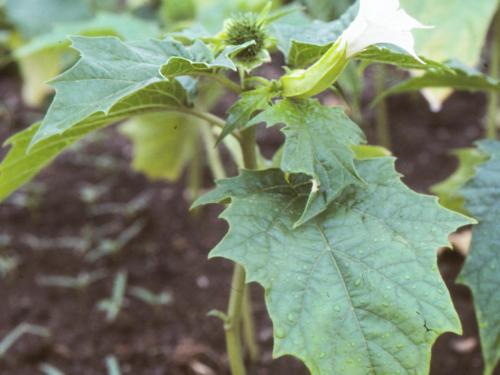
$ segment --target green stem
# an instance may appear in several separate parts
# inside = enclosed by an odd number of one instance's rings
[[[491,50],[490,69],[490,76],[494,78],[498,78],[500,74],[500,12],[498,12],[494,20],[493,29],[493,33]],[[499,94],[497,90],[492,90],[489,95],[489,97],[487,127],[487,138],[492,139],[497,139],[497,122],[499,102]]]
[[[226,334],[226,343],[230,367],[232,375],[246,375],[241,342],[241,322],[246,283],[245,282],[245,269],[240,265],[236,263],[233,273],[227,316],[227,321],[225,326]],[[255,126],[241,132],[241,144],[244,162],[244,167],[248,169],[257,169],[257,162],[255,149],[256,143],[255,139],[256,133]]]
[[[388,115],[386,98],[381,99],[376,108],[376,131],[378,144],[390,150],[391,146],[391,139],[390,128],[388,122]],[[384,65],[378,65],[375,74],[375,86],[377,97],[384,91],[385,87],[386,71]]]
[[[244,167],[247,169],[257,169],[256,144],[256,129],[254,125],[252,127],[245,129],[241,132],[241,146],[243,154]]]
[[[242,311],[243,335],[244,341],[248,350],[249,355],[251,362],[256,363],[259,359],[260,353],[255,334],[255,323],[253,317],[251,297],[251,292],[249,286],[246,286],[244,294],[243,306]]]
[[[245,285],[245,269],[240,265],[236,263],[233,273],[227,316],[227,320],[225,325],[226,341],[229,362],[232,375],[245,375],[246,373],[241,342],[241,316],[244,297]]]
[[[179,107],[167,107],[167,111],[176,112],[187,114],[204,120],[216,127],[223,129],[225,125],[225,121],[221,118],[208,112],[200,111],[193,108]],[[237,134],[233,133],[229,136],[232,136],[241,142],[241,137]]]
[[[201,127],[200,129],[205,144],[205,148],[207,153],[208,159],[208,163],[213,176],[216,180],[220,180],[226,178],[226,174],[220,155],[216,146],[216,141],[213,133],[211,128],[205,127]]]
[[[251,295],[248,286],[246,286],[242,309],[243,340],[248,350],[250,358],[252,362],[257,362],[259,355],[259,349],[255,335],[255,325],[253,317]],[[215,146],[215,138],[212,130],[206,127],[202,127],[201,130],[207,151],[208,161],[213,177],[218,181],[227,177],[220,155]]]

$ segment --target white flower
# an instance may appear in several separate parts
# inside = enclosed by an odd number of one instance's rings
[[[404,50],[420,61],[414,49],[415,42],[411,30],[421,28],[432,28],[432,26],[426,26],[407,14],[400,6],[400,0],[360,0],[360,6],[358,14],[355,19],[343,33],[341,36],[342,41],[347,44],[347,56],[350,57],[360,52],[369,46],[382,43],[395,45]]]

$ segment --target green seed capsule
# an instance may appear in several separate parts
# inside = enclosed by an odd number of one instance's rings
[[[226,44],[231,45],[240,45],[250,41],[254,41],[254,44],[246,48],[238,53],[238,58],[243,59],[254,59],[265,47],[265,42],[268,37],[265,26],[255,13],[244,13],[232,19],[227,23],[224,31]]]

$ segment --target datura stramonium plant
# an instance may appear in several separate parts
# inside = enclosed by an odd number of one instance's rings
[[[289,97],[307,97],[315,95],[329,88],[339,77],[351,58],[371,45],[380,44],[388,44],[396,46],[404,50],[423,63],[417,55],[414,49],[415,42],[411,30],[421,28],[429,28],[433,26],[425,26],[401,9],[399,0],[361,0],[358,13],[355,19],[322,57],[314,64],[305,70],[295,70],[281,78],[283,95]]]

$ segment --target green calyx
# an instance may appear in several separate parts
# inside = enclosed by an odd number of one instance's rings
[[[286,75],[281,78],[282,94],[285,97],[310,97],[318,94],[329,88],[339,77],[349,62],[347,55],[347,45],[338,39],[317,62],[305,70],[295,70]]]
[[[226,25],[224,32],[224,37],[226,45],[240,45],[254,40],[254,43],[238,53],[237,57],[243,60],[251,60],[257,57],[265,48],[265,44],[268,37],[264,23],[255,13],[245,13],[237,16],[230,20]]]

